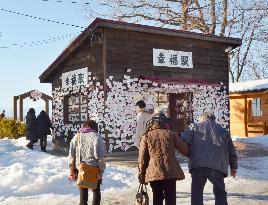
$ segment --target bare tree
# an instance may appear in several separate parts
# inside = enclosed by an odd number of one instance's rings
[[[267,36],[268,28],[267,24],[268,8],[268,4],[266,4],[262,1],[258,1],[252,2],[252,4],[249,0],[246,4],[235,4],[233,8],[235,15],[233,15],[234,23],[229,25],[229,32],[227,36],[233,35],[242,38],[243,45],[230,53],[232,57],[231,61],[230,72],[231,82],[237,82],[241,80],[248,80],[256,78],[265,77],[261,74],[262,70],[260,66],[256,67],[263,58],[263,53],[265,49],[259,49],[267,47],[264,42],[266,41],[264,36]],[[262,44],[262,47],[258,46],[258,45]]]
[[[210,34],[216,34],[221,36],[236,37],[241,38],[243,42],[243,46],[234,50],[230,53],[231,61],[230,72],[230,78],[233,83],[238,81],[249,78],[249,72],[258,73],[262,72],[257,61],[261,61],[262,55],[259,55],[258,58],[250,58],[256,52],[263,53],[255,48],[258,43],[268,41],[262,37],[265,33],[267,37],[268,29],[267,23],[268,19],[268,0],[178,0],[94,0],[91,6],[85,6],[84,9],[89,17],[97,17],[112,18],[120,21],[137,22],[152,24],[162,27],[170,27],[186,31],[192,31]],[[96,2],[101,9],[96,10]]]
[[[201,32],[206,33],[210,33],[215,34],[217,26],[221,20],[223,18],[227,19],[227,12],[217,13],[217,8],[223,4],[227,4],[227,0],[220,0],[223,2],[216,2],[216,0],[96,0],[102,8],[105,12],[103,13],[97,12],[93,10],[93,2],[92,7],[84,6],[85,10],[90,17],[95,17],[99,16],[112,18],[118,20],[134,22],[142,22],[146,21],[151,24],[155,24],[159,26],[169,26],[174,27],[178,29],[187,31],[192,30]],[[223,23],[222,26],[226,27],[227,23]]]

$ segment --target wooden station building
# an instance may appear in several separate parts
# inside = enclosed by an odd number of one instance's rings
[[[57,137],[66,139],[67,144],[72,137],[80,128],[83,121],[89,118],[95,119],[100,124],[100,131],[104,136],[108,151],[125,151],[135,149],[133,136],[135,136],[136,118],[136,110],[135,103],[141,99],[145,100],[148,108],[155,108],[159,106],[164,106],[168,108],[168,114],[178,132],[184,131],[191,122],[196,122],[201,114],[206,111],[214,112],[218,122],[225,127],[229,127],[228,58],[227,48],[232,49],[241,45],[241,39],[223,37],[156,27],[108,20],[96,19],[76,38],[40,76],[41,83],[51,83],[53,99],[52,108],[53,121]]]

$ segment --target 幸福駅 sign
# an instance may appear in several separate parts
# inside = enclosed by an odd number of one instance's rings
[[[192,52],[187,52],[170,50],[158,49],[153,49],[153,66],[163,66],[168,67],[187,68],[193,68],[192,56]]]
[[[88,68],[86,67],[84,68],[79,69],[72,71],[63,73],[62,76],[62,88],[67,88],[76,86],[87,85],[88,81]]]

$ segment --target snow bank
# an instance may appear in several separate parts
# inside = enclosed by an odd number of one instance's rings
[[[40,147],[36,144],[33,151],[26,148],[27,141],[23,137],[18,140],[7,140],[9,139],[0,140],[0,176],[4,176],[0,181],[0,204],[2,205],[15,204],[24,205],[36,204],[40,205],[45,204],[50,200],[50,205],[59,204],[70,205],[76,204],[79,200],[79,192],[77,187],[74,183],[67,180],[69,172],[68,171],[68,161],[67,157],[56,157],[40,151]],[[105,174],[103,182],[102,191],[108,198],[116,196],[120,199],[125,199],[125,193],[132,188],[138,187],[137,174],[137,169],[125,167],[119,167],[108,165]],[[50,139],[49,139],[48,145],[48,151],[51,147]],[[38,198],[38,204],[36,201]]]
[[[262,135],[264,136],[248,137],[232,136],[232,140],[235,141],[241,142],[254,143],[260,144],[266,147],[268,147],[268,135]]]
[[[41,152],[39,145],[35,146],[33,151],[25,148],[27,142],[24,137],[18,140],[7,140],[9,139],[0,140],[0,205],[74,205],[79,203],[79,192],[75,184],[67,180],[68,174],[67,157],[57,157]],[[229,204],[250,205],[263,205],[268,204],[268,157],[263,157],[259,158],[250,158],[239,161],[239,167],[237,179],[226,178],[226,188],[228,192],[228,198]],[[121,166],[108,165],[104,175],[103,185],[101,186],[102,198],[101,205],[133,205],[138,186],[138,182],[137,178],[138,172],[137,168],[132,168]],[[190,205],[191,176],[188,172],[187,164],[181,164],[187,179],[177,182],[177,204]],[[212,185],[208,182],[205,187],[204,192],[204,196],[205,204],[211,205],[214,204],[214,198]],[[152,193],[150,187],[148,189],[150,200],[150,204],[152,204]],[[89,205],[92,199],[92,194],[89,194]]]
[[[229,92],[237,92],[254,91],[259,90],[268,89],[268,79],[264,79],[262,80],[258,80],[242,82],[233,83],[229,83]]]

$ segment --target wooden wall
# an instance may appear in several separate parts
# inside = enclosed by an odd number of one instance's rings
[[[60,78],[62,74],[66,72],[71,71],[85,67],[88,67],[88,71],[93,73],[92,74],[92,75],[97,76],[100,80],[103,85],[103,60],[102,62],[103,56],[103,44],[101,43],[94,42],[92,43],[89,37],[72,53],[72,54],[57,67],[53,73],[52,82],[52,90],[53,90],[57,87],[61,87],[61,82]]]
[[[161,34],[151,34],[117,29],[105,28],[106,39],[107,43],[107,75],[115,75],[123,76],[128,68],[132,69],[131,73],[126,74],[135,77],[139,77],[140,75],[155,76],[189,79],[193,78],[197,79],[228,83],[228,62],[227,55],[224,51],[226,44],[182,38],[178,37],[159,35]],[[177,68],[159,67],[153,66],[153,48],[171,50],[175,50],[188,52],[192,52],[194,69],[189,69]]]
[[[102,80],[107,71],[107,76],[112,75],[115,77],[120,78],[125,74],[135,77],[144,76],[166,77],[188,79],[208,80],[216,83],[221,82],[228,84],[228,62],[227,55],[224,51],[226,44],[206,41],[154,34],[107,28],[103,28],[98,31],[104,32],[106,40],[105,48],[106,56],[106,60],[103,55],[103,43],[94,43],[91,47],[91,42],[89,37],[53,71],[53,73],[48,80],[53,81],[52,85],[53,89],[61,85],[60,76],[61,78],[62,73],[78,69],[86,66],[89,67],[89,71],[96,75]],[[183,51],[188,52],[192,52],[193,62],[194,69],[159,67],[153,66],[153,48]],[[106,62],[106,67],[105,72],[103,67],[103,62]],[[131,69],[131,73],[127,73],[127,69]]]
[[[240,96],[242,97],[230,97],[230,127],[231,135],[245,136],[246,134],[246,126],[245,122],[247,119],[245,115],[246,109],[246,101],[244,96]]]
[[[248,130],[248,125],[253,124],[258,124],[258,122],[266,122],[268,126],[268,94],[266,93],[245,93],[247,94],[234,95],[236,94],[231,95],[230,98],[230,120],[231,134],[233,135],[246,136],[247,128]],[[255,98],[261,98],[261,104],[262,116],[252,116],[251,103],[254,99]],[[250,127],[251,131],[256,130],[256,131],[260,131],[263,129],[260,127]],[[260,133],[248,133],[248,136],[254,136],[261,135]]]

